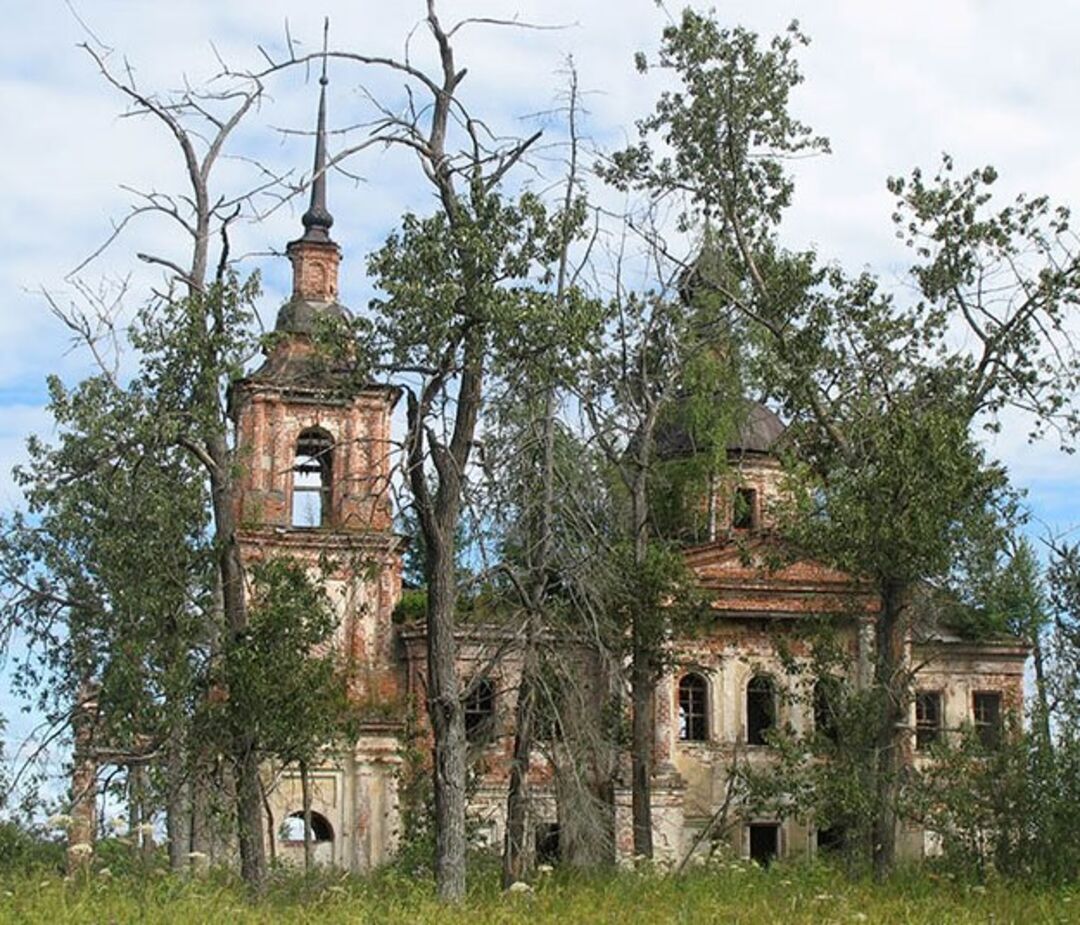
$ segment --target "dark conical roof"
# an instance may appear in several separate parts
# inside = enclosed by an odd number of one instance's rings
[[[327,207],[326,189],[326,87],[328,83],[326,49],[326,35],[328,31],[328,19],[324,25],[324,47],[317,119],[316,140],[309,209],[303,215],[301,220],[305,230],[302,240],[309,241],[330,242],[329,232],[334,220]]]

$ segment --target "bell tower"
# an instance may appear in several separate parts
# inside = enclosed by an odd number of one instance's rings
[[[350,317],[339,299],[338,276],[342,251],[329,235],[334,220],[327,207],[326,80],[325,59],[320,84],[315,152],[309,207],[302,216],[303,234],[286,246],[293,277],[291,296],[277,314],[274,337],[263,365],[233,386],[232,406],[241,471],[237,479],[236,510],[244,561],[287,555],[309,563],[313,569],[326,559],[334,565],[327,584],[341,617],[338,644],[347,660],[351,691],[358,701],[392,702],[397,697],[391,614],[400,594],[399,539],[393,534],[390,495],[390,416],[398,393],[383,384],[356,388],[346,371],[319,354],[314,340],[320,325]]]
[[[240,467],[234,501],[241,553],[246,565],[274,557],[289,557],[321,573],[339,620],[335,648],[340,653],[357,721],[358,740],[327,748],[309,771],[319,860],[358,870],[387,861],[395,849],[398,828],[397,769],[400,762],[399,717],[403,690],[397,663],[392,615],[401,593],[401,541],[392,531],[390,418],[398,392],[384,385],[356,386],[352,373],[321,354],[315,340],[322,326],[350,318],[339,300],[338,275],[342,251],[329,235],[333,220],[327,206],[326,69],[324,52],[309,208],[302,216],[303,234],[286,246],[293,276],[291,296],[277,314],[274,336],[262,366],[233,385],[231,400]],[[302,863],[304,845],[287,832],[303,805],[303,786],[296,767],[267,768],[274,785],[266,803],[276,829],[278,857]]]

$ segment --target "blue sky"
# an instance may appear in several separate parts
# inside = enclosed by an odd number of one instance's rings
[[[127,58],[142,86],[164,88],[204,81],[218,70],[214,50],[237,68],[259,65],[258,47],[281,50],[286,18],[294,38],[317,48],[323,15],[331,16],[331,44],[396,56],[422,13],[420,0],[385,5],[339,0],[299,4],[282,0],[188,0],[178,4],[131,0],[53,0],[8,10],[0,71],[0,293],[0,507],[13,507],[19,499],[8,474],[30,432],[50,433],[43,407],[45,375],[54,371],[72,382],[91,370],[88,357],[75,349],[39,294],[43,287],[65,299],[65,275],[101,241],[131,200],[121,186],[176,188],[179,163],[157,126],[120,117],[124,103],[97,78],[88,56],[74,46],[88,38],[73,9],[99,40]],[[792,101],[798,116],[832,139],[833,155],[798,163],[796,199],[785,234],[791,246],[815,245],[821,254],[854,269],[867,267],[901,290],[907,254],[893,235],[885,178],[920,164],[931,169],[948,150],[962,169],[992,163],[1000,169],[1002,193],[1031,190],[1075,206],[1080,195],[1080,120],[1076,119],[1080,9],[1065,0],[910,0],[902,5],[849,0],[742,0],[716,3],[720,18],[771,34],[796,17],[814,41],[800,56],[806,81]],[[459,36],[459,62],[469,68],[464,97],[504,132],[521,134],[537,124],[532,115],[554,106],[565,56],[573,53],[587,97],[588,131],[602,146],[615,147],[652,101],[658,84],[633,72],[632,53],[653,50],[667,14],[651,0],[459,0],[444,3],[444,20],[475,15],[513,18],[567,28],[547,31],[470,27]],[[370,295],[362,257],[380,242],[406,207],[423,208],[429,195],[410,159],[393,152],[367,155],[355,165],[364,182],[330,181],[336,235],[344,250],[342,292],[345,303],[362,307]],[[1080,465],[1051,446],[1028,447],[1022,422],[1009,422],[990,449],[1009,465],[1015,483],[1028,489],[1034,517],[1053,532],[1075,531],[1080,523]],[[275,128],[308,128],[315,106],[314,83],[291,71],[271,82],[268,99],[241,137],[245,152],[283,169],[309,170],[310,140],[282,137]],[[134,260],[136,250],[170,250],[176,243],[160,224],[137,227],[83,274],[93,285],[130,276],[133,296],[157,278]],[[398,93],[398,82],[340,65],[331,73],[331,125],[340,127],[361,118],[364,88],[379,95]],[[299,209],[284,208],[239,230],[236,251],[266,254],[297,235]],[[255,255],[246,264],[264,273],[263,315],[270,322],[285,294],[286,270],[282,259]],[[431,60],[420,29],[410,45],[416,62]]]

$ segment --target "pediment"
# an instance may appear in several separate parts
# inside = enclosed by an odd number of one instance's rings
[[[815,614],[872,611],[877,609],[877,599],[848,574],[807,557],[800,557],[774,539],[757,538],[744,540],[730,540],[690,549],[685,552],[686,562],[696,575],[701,586],[714,594],[713,607],[731,614],[751,616]]]

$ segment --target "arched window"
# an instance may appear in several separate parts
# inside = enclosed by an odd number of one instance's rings
[[[494,729],[494,717],[495,695],[494,686],[490,678],[482,678],[473,685],[464,702],[464,716],[466,737],[469,742],[475,744],[489,739]]]
[[[680,679],[678,691],[679,726],[679,739],[683,741],[706,741],[708,737],[707,705],[708,699],[708,685],[704,677],[696,673],[687,673]]]
[[[302,431],[297,441],[295,462],[293,472],[291,524],[296,527],[319,527],[329,523],[331,506],[332,460],[333,441],[329,434],[317,427]]]
[[[815,684],[813,694],[813,710],[815,731],[826,738],[834,742],[838,741],[839,732],[837,719],[842,695],[841,681],[834,677],[822,677]]]
[[[746,692],[747,743],[751,745],[767,745],[766,735],[776,727],[776,700],[773,682],[768,676],[756,675],[748,682]]]
[[[284,820],[281,829],[281,837],[283,841],[304,843],[304,828],[303,811],[293,813]],[[314,810],[311,814],[311,828],[312,840],[317,843],[333,841],[334,836],[332,827],[326,817]]]

